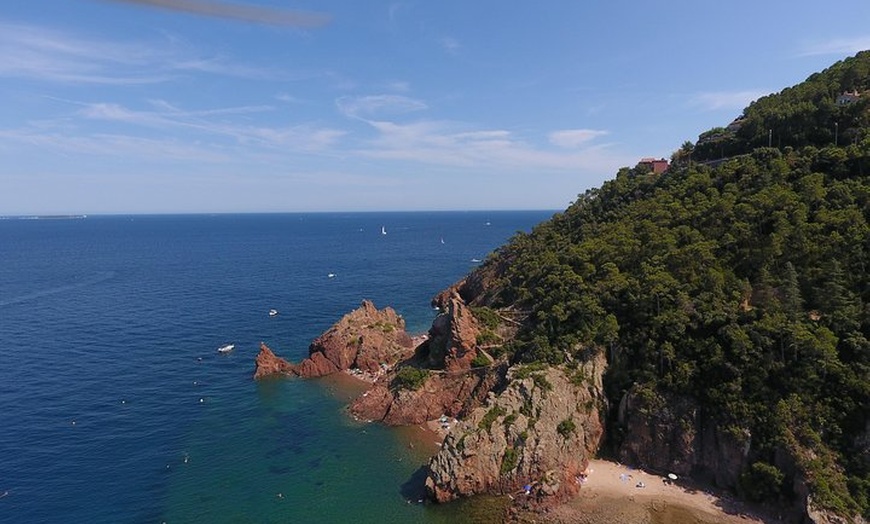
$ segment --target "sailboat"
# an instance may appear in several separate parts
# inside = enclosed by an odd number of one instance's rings
[[[382,226],[381,230],[381,234],[384,235],[388,234],[387,233],[386,230],[384,226]]]

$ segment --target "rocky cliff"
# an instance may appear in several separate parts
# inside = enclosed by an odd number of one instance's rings
[[[720,487],[734,490],[738,488],[740,474],[748,464],[751,441],[751,433],[746,429],[733,429],[726,431],[712,419],[703,416],[698,404],[693,398],[657,392],[648,389],[635,387],[626,394],[619,404],[618,419],[623,438],[618,450],[619,459],[623,462],[661,473],[674,473],[681,476],[690,476],[710,482]]]
[[[525,492],[524,486],[530,486],[527,501],[556,500],[576,492],[579,487],[577,476],[585,470],[588,460],[597,450],[603,431],[602,414],[606,405],[600,380],[606,366],[603,354],[599,355],[573,370],[561,367],[538,368],[525,366],[514,367],[508,372],[506,388],[499,393],[491,392],[484,405],[475,409],[449,432],[440,451],[430,462],[426,485],[431,497],[441,502],[472,494]]]

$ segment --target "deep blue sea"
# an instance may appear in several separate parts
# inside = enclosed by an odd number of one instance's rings
[[[345,413],[346,394],[328,379],[252,381],[259,341],[265,341],[278,354],[295,362],[305,357],[310,341],[367,298],[380,307],[390,305],[405,317],[410,332],[425,332],[433,317],[430,298],[463,276],[510,236],[552,216],[550,212],[475,212],[149,216],[92,216],[81,219],[0,220],[0,523],[81,523],[461,522],[463,511],[417,504],[402,487],[426,459],[408,447],[399,430],[354,421]],[[226,342],[237,348],[226,356],[215,351]]]

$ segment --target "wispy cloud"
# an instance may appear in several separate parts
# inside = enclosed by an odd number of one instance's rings
[[[579,146],[576,134],[573,143],[577,146],[568,151],[538,147],[506,129],[467,129],[467,125],[442,121],[422,121],[406,124],[384,121],[367,121],[378,134],[375,138],[365,142],[363,147],[353,152],[358,155],[372,158],[407,161],[440,166],[470,168],[489,170],[495,168],[505,170],[543,170],[565,172],[581,170],[591,170],[609,172],[631,160],[613,151],[608,144]],[[551,140],[553,135],[561,136],[567,141],[567,136],[555,132],[548,135]],[[593,137],[586,137],[587,143]]]
[[[120,3],[138,4],[199,15],[231,19],[260,24],[300,27],[319,27],[328,24],[331,18],[328,14],[283,9],[268,7],[226,2],[215,0],[111,0]]]
[[[690,105],[709,111],[718,110],[735,110],[739,111],[748,106],[750,102],[770,93],[770,91],[760,90],[744,90],[740,91],[725,91],[700,93],[690,98]]]
[[[807,45],[799,52],[799,56],[839,55],[850,55],[861,51],[870,49],[870,35],[866,35],[850,38],[835,38],[828,40],[811,43]]]
[[[410,92],[410,83],[406,81],[392,81],[394,82],[389,82],[384,86],[388,89],[395,92]]]
[[[293,81],[328,76],[330,72],[316,71],[286,71],[272,66],[260,67],[238,63],[222,56],[202,56],[173,39],[154,41],[126,41],[93,39],[38,26],[0,22],[0,77],[23,78],[70,84],[121,85],[137,85],[167,82],[189,73],[201,73],[251,79]]]
[[[462,47],[459,41],[452,37],[447,36],[439,39],[439,43],[444,50],[451,54],[457,54]]]
[[[144,160],[178,161],[216,163],[222,163],[232,160],[233,156],[227,150],[200,144],[193,144],[171,138],[150,138],[120,134],[98,133],[86,135],[35,129],[0,129],[0,136],[4,141],[27,145],[39,148],[42,152],[51,151],[61,154],[84,155]]]
[[[304,102],[304,100],[298,97],[285,93],[282,93],[275,95],[275,99],[282,102],[290,104],[299,104]]]
[[[118,85],[146,84],[167,81],[171,76],[171,72],[153,66],[167,59],[167,55],[151,46],[134,45],[122,42],[108,42],[77,37],[37,26],[0,23],[0,77],[32,78],[49,81],[75,83]]]
[[[171,161],[232,162],[251,165],[269,162],[275,165],[285,165],[291,157],[296,161],[302,155],[331,156],[346,132],[340,129],[305,123],[287,125],[251,124],[250,114],[265,114],[260,122],[268,121],[268,113],[275,109],[270,106],[237,106],[188,110],[161,99],[149,100],[147,109],[136,109],[117,103],[84,103],[57,99],[57,101],[78,106],[75,111],[61,118],[34,121],[16,129],[0,129],[0,141],[36,147],[45,152],[104,156],[110,158],[140,159],[144,162]]]
[[[379,95],[355,96],[346,96],[338,98],[335,103],[340,112],[346,116],[360,118],[368,118],[407,113],[427,109],[427,105],[422,101],[402,95],[387,94]]]
[[[570,130],[562,130],[551,132],[548,138],[552,144],[565,148],[577,148],[598,137],[608,134],[607,131],[587,129],[574,129]]]
[[[272,110],[271,106],[249,106],[193,111],[184,111],[159,101],[154,111],[133,110],[118,104],[108,103],[85,104],[77,114],[85,119],[117,122],[135,126],[145,127],[167,131],[178,130],[186,130],[233,139],[238,144],[284,149],[311,153],[325,150],[334,145],[346,132],[338,129],[317,127],[305,124],[276,127],[229,122],[225,118],[215,119],[211,117],[239,114],[247,114]]]

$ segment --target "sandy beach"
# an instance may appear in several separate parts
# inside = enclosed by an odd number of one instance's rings
[[[661,476],[609,461],[595,459],[590,462],[579,494],[572,500],[536,518],[538,522],[589,524],[677,523],[681,524],[734,523],[759,523],[772,524],[782,522],[776,518],[761,515],[738,501],[681,479],[670,481]],[[533,522],[524,517],[523,522]]]

